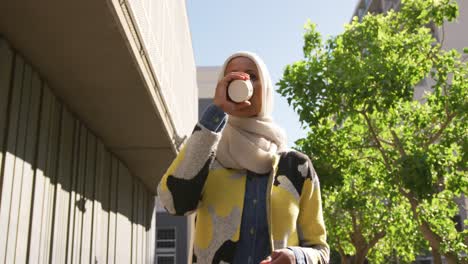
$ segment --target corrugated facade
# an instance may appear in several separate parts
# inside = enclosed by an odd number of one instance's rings
[[[123,163],[108,151],[105,145],[54,94],[37,71],[22,58],[21,54],[15,53],[4,40],[0,38],[0,224],[0,263],[152,263],[154,258],[155,240],[155,224],[154,197],[138,178],[134,177]]]

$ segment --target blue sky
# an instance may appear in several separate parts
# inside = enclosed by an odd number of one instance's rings
[[[349,22],[358,0],[330,0],[326,1],[312,0],[269,0],[238,0],[234,1],[206,0],[186,0],[196,66],[216,66],[222,64],[227,57],[234,52],[241,50],[253,51],[262,57],[270,71],[274,84],[281,78],[284,67],[302,58],[302,53],[304,25],[308,19],[317,24],[319,30],[324,37],[338,34],[343,31],[345,23]],[[282,97],[276,93],[274,118],[278,124],[284,128],[287,133],[289,146],[292,147],[297,139],[306,136],[307,129],[301,127],[297,115]]]

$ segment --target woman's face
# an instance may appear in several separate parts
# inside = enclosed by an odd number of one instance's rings
[[[246,73],[250,76],[250,80],[253,86],[254,91],[252,96],[249,101],[251,105],[240,110],[233,112],[232,115],[240,117],[252,117],[256,116],[260,113],[262,105],[262,84],[260,81],[258,70],[256,64],[250,59],[246,57],[236,57],[231,60],[227,65],[225,71],[225,75],[232,72],[241,72]]]

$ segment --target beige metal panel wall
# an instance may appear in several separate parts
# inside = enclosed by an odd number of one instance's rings
[[[459,15],[456,21],[450,22],[445,22],[443,27],[439,28],[438,34],[442,42],[443,48],[447,50],[452,49],[456,49],[463,54],[463,48],[468,47],[468,36],[467,32],[468,22],[468,1],[464,0],[459,0],[457,1],[459,8]]]
[[[197,112],[198,108],[197,104],[198,92],[196,81],[196,71],[189,25],[186,9],[185,0],[162,0],[158,1],[148,0],[127,0],[123,1],[128,8],[133,19],[137,27],[137,33],[142,40],[143,44],[142,50],[148,58],[150,64],[155,74],[157,80],[157,84],[161,90],[175,124],[177,132],[179,136],[190,135],[194,125],[197,120]]]
[[[60,102],[34,68],[10,48],[4,39],[0,40],[0,263],[152,263],[154,258],[155,232],[154,197],[138,178],[133,177],[125,165],[106,149],[102,141],[98,138]]]
[[[0,41],[0,106],[0,161],[3,161],[5,156],[4,153],[4,143],[5,131],[7,120],[7,114],[9,99],[10,87],[9,89],[12,76],[14,64],[13,63],[13,52],[9,48],[6,43]],[[1,172],[0,175],[0,187],[3,186],[3,177]],[[0,162],[0,172],[4,171],[4,166],[3,162]],[[5,236],[0,236],[0,244],[4,244]],[[0,188],[0,201],[1,203],[2,192],[2,188]],[[0,232],[6,230],[0,227]],[[2,232],[1,234],[6,234]]]
[[[15,172],[15,166],[16,156],[9,152],[20,153],[24,156],[20,148],[17,149],[17,138],[18,130],[19,110],[22,88],[22,82],[24,67],[24,63],[20,58],[16,58],[14,67],[13,88],[7,105],[11,104],[7,110],[7,117],[3,126],[6,129],[3,131],[4,137],[0,142],[5,142],[4,144],[2,163],[2,192],[0,212],[0,240],[0,260],[6,261],[8,254],[12,255],[11,248],[8,248],[9,241],[10,221],[10,211],[12,204],[13,194],[12,196],[13,183]],[[7,134],[11,135],[7,139]]]
[[[197,82],[199,94],[198,99],[205,98],[210,98],[208,99],[214,98],[215,89],[217,84],[218,75],[221,70],[221,66],[201,66],[197,67]]]

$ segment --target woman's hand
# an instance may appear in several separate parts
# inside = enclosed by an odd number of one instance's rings
[[[236,111],[237,112],[251,105],[249,101],[239,103],[235,103],[228,98],[227,88],[230,82],[234,80],[249,80],[249,74],[242,72],[231,72],[224,76],[224,78],[219,81],[217,85],[215,94],[214,99],[214,104],[221,108],[224,112],[230,115],[236,115]]]
[[[279,249],[281,250],[277,250],[273,251],[271,255],[261,262],[259,263],[262,264],[295,264],[296,262],[295,256],[293,251],[289,249]]]

